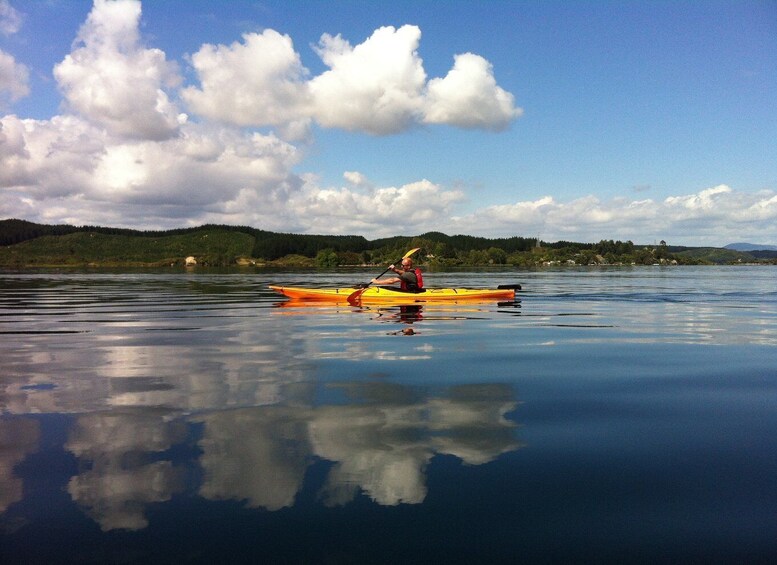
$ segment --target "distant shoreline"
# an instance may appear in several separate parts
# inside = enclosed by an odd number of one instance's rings
[[[187,266],[280,268],[351,267],[392,264],[410,248],[421,248],[416,256],[418,264],[434,269],[465,267],[509,266],[522,268],[600,266],[727,264],[777,264],[777,251],[763,250],[743,251],[721,248],[699,248],[668,245],[664,240],[656,245],[637,245],[629,241],[603,240],[597,243],[548,242],[518,236],[496,239],[431,232],[417,236],[399,236],[371,241],[359,236],[329,236],[274,233],[243,226],[206,225],[194,228],[143,232],[135,230],[89,226],[45,225],[12,219],[0,221],[0,267],[15,269],[48,268],[183,268]]]

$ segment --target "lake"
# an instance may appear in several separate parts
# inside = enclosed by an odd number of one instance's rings
[[[777,560],[777,267],[637,267],[425,273],[426,286],[491,287],[509,282],[524,285],[516,302],[382,307],[337,305],[290,305],[266,285],[346,286],[376,276],[372,271],[173,270],[0,272],[0,560],[4,563],[229,563],[764,562]]]

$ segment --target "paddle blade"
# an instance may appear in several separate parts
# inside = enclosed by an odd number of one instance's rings
[[[421,249],[419,248],[414,248],[407,252],[403,257],[403,259],[409,257]]]
[[[357,290],[349,295],[347,298],[348,303],[352,305],[358,305],[362,295],[367,287],[365,287]]]

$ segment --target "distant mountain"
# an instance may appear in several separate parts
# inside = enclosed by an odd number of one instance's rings
[[[762,244],[758,244],[746,243],[743,242],[739,243],[734,243],[726,245],[724,248],[730,250],[741,251],[745,252],[761,250],[777,251],[777,246],[773,245]]]

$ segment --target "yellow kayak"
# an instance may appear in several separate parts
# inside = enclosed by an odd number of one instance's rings
[[[337,302],[345,302],[358,291],[362,291],[355,297],[359,302],[382,303],[456,301],[488,301],[492,300],[505,301],[515,300],[516,290],[520,290],[520,285],[501,285],[496,289],[442,288],[426,288],[418,292],[403,291],[397,288],[391,287],[371,286],[365,289],[357,287],[321,288],[289,287],[272,284],[269,288],[287,297],[298,300],[303,300]]]

